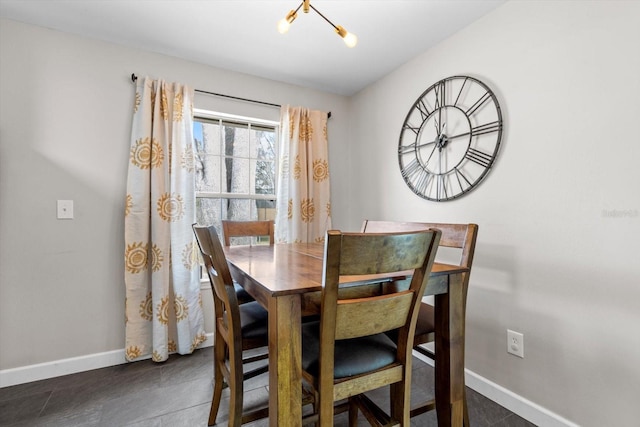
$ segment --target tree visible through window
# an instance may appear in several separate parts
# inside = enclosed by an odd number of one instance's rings
[[[220,233],[222,219],[241,220],[275,219],[277,141],[278,123],[261,120],[211,114],[205,114],[201,112],[194,117],[194,135],[196,151],[196,199],[197,221],[199,225],[215,225]]]

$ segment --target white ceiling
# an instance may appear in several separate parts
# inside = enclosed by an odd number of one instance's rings
[[[346,46],[330,25],[312,10],[307,15],[300,10],[289,32],[283,36],[276,31],[276,23],[300,4],[299,0],[274,1],[258,0],[0,0],[0,16],[15,20],[199,62],[221,68],[344,95],[352,95],[497,7],[507,0],[312,0],[311,4],[336,25],[341,25],[359,37],[358,45],[351,49]]]

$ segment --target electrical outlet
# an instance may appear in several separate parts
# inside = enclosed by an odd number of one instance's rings
[[[507,329],[507,352],[514,355],[519,357],[524,358],[524,337],[522,333],[517,332]]]

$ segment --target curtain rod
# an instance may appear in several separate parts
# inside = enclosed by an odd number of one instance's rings
[[[193,91],[200,93],[209,95],[222,97],[248,102],[264,105],[280,108],[281,106],[280,104],[270,103],[262,101],[249,99],[245,98],[228,95],[207,91],[196,89]],[[136,82],[138,78],[135,73],[131,73],[131,78],[132,82]],[[328,112],[328,118],[332,117],[331,116],[331,112]]]

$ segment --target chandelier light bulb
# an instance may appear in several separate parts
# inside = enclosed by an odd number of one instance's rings
[[[343,39],[346,45],[350,48],[352,48],[356,46],[358,40],[356,35],[352,33],[348,32],[347,33]]]
[[[349,32],[341,26],[337,24],[336,28],[336,32],[342,37],[346,45],[351,48],[356,46],[357,42],[357,36],[354,34]]]
[[[277,27],[278,31],[280,34],[284,34],[287,33],[291,25],[287,20],[283,18],[283,19],[278,22]]]
[[[288,31],[290,27],[292,22],[296,19],[297,15],[295,11],[291,10],[286,16],[286,17],[279,21],[277,25],[278,31],[279,33],[284,34]]]

